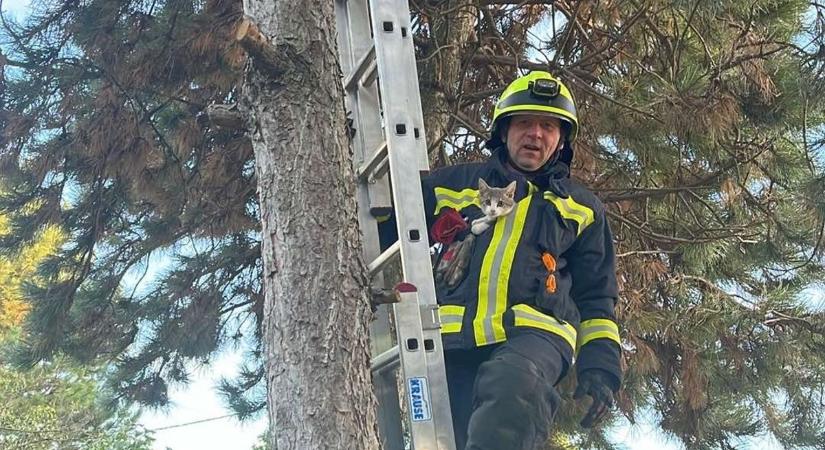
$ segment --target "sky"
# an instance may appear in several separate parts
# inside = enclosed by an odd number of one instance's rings
[[[216,387],[221,377],[234,375],[241,361],[241,355],[236,352],[227,352],[214,360],[214,365],[194,372],[192,384],[182,389],[170,389],[170,398],[172,406],[167,412],[144,412],[139,422],[147,429],[155,429],[224,416],[231,414],[216,393]],[[257,442],[259,437],[266,429],[266,420],[265,416],[249,423],[242,424],[232,417],[155,431],[155,450],[164,450],[168,448],[175,450],[249,450]]]
[[[154,450],[243,450],[250,450],[267,427],[265,417],[242,424],[233,418],[216,391],[217,384],[222,377],[232,376],[240,365],[242,356],[239,352],[226,351],[215,358],[211,366],[194,370],[191,383],[187,387],[171,388],[169,394],[171,405],[166,411],[145,411],[141,416],[139,423],[147,429],[154,430],[155,443]],[[683,450],[684,446],[662,434],[657,428],[653,416],[647,416],[637,425],[631,426],[625,422],[614,428],[611,434],[614,442],[633,450]],[[2,0],[3,11],[20,18],[26,14],[29,0]],[[782,447],[768,439],[754,439],[742,443],[741,449],[775,450]]]

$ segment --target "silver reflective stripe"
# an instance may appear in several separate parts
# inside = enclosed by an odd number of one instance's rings
[[[593,334],[600,332],[610,332],[611,334],[615,333],[616,328],[613,326],[595,326],[591,327],[587,327],[586,332],[585,330],[582,334],[584,338],[588,335]]]
[[[581,331],[579,335],[579,340],[576,346],[579,348],[593,340],[603,338],[611,340],[621,345],[621,339],[619,333],[618,325],[613,320],[607,319],[590,319],[582,322],[580,326]]]
[[[577,230],[577,236],[581,234],[588,226],[594,222],[594,213],[592,209],[575,201],[574,197],[561,198],[549,191],[545,191],[543,197],[554,204],[562,217],[568,219],[575,221],[578,225]]]

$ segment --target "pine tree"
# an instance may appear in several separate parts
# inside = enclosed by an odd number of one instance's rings
[[[616,240],[622,286],[620,309],[625,346],[626,386],[619,399],[621,414],[634,422],[642,409],[656,411],[663,429],[680,438],[690,448],[735,448],[738,437],[771,433],[788,447],[822,446],[823,314],[804,301],[806,290],[822,277],[821,238],[824,223],[822,162],[825,47],[822,5],[798,1],[765,0],[716,3],[648,1],[573,0],[550,2],[413,2],[424,99],[428,99],[430,154],[449,153],[453,162],[480,158],[494,98],[521,70],[544,69],[561,75],[575,93],[582,125],[573,175],[591,187],[606,203]],[[105,354],[120,361],[114,383],[122,395],[155,405],[166,401],[167,383],[186,382],[188,364],[207,362],[217,347],[239,341],[251,349],[248,371],[225,385],[235,405],[248,414],[265,404],[251,393],[262,386],[263,265],[257,224],[260,219],[250,134],[236,107],[247,53],[234,37],[242,13],[239,1],[139,1],[44,2],[29,24],[8,29],[2,114],[3,142],[0,168],[11,183],[1,208],[11,212],[39,198],[37,212],[13,220],[14,235],[1,241],[5,249],[30,239],[40,224],[60,223],[71,237],[62,254],[42,270],[55,283],[33,292],[27,358],[30,364],[62,351],[86,361]],[[611,448],[603,428],[584,436],[575,424],[582,411],[563,386],[567,405],[556,427],[582,447]],[[155,264],[161,254],[175,263],[150,290],[133,290],[130,281]]]
[[[107,395],[99,391],[103,370],[79,367],[63,357],[39,364],[30,370],[20,371],[8,364],[8,357],[14,343],[23,337],[20,327],[29,309],[23,293],[26,285],[44,283],[43,279],[36,276],[37,266],[58,248],[64,237],[58,228],[52,226],[38,232],[34,240],[23,247],[18,254],[0,256],[0,396],[3,400],[3,407],[0,411],[0,448],[24,450],[71,449],[110,450],[149,450],[152,442],[151,436],[137,425],[137,414],[132,408],[107,406]],[[11,233],[7,215],[0,215],[0,237]],[[25,209],[18,214],[26,214]]]
[[[37,2],[26,26],[10,25],[5,32],[12,44],[7,51],[3,172],[10,189],[4,197],[4,211],[14,211],[35,198],[40,202],[36,213],[13,218],[16,235],[4,242],[8,246],[25,239],[42,223],[60,223],[71,238],[56,257],[42,267],[53,283],[30,292],[32,310],[26,331],[33,337],[20,362],[29,365],[63,351],[84,362],[106,355],[118,363],[111,385],[124,397],[155,406],[166,402],[167,383],[187,381],[189,363],[207,363],[219,342],[253,340],[252,353],[256,359],[262,305],[259,241],[254,234],[257,212],[251,145],[241,129],[214,127],[206,113],[211,104],[237,101],[244,53],[231,37],[242,6],[235,1],[138,3],[102,1],[85,3]],[[165,257],[174,262],[161,281],[147,289],[134,286]],[[260,370],[254,370],[249,379],[260,379]],[[260,402],[252,401],[251,410],[260,409]]]
[[[264,303],[263,332],[269,418],[276,430],[271,442],[279,449],[338,448],[379,449],[375,398],[371,389],[368,332],[370,313],[367,272],[361,253],[361,240],[356,212],[355,191],[356,185],[345,113],[332,1],[295,0],[273,3],[251,2],[244,5],[248,17],[239,25],[237,34],[252,58],[243,83],[242,110],[247,116],[255,159],[261,222]]]

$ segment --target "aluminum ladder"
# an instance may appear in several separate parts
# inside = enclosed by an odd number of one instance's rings
[[[429,169],[410,19],[408,0],[335,0],[335,8],[339,50],[347,106],[355,133],[353,137],[354,161],[358,183],[358,218],[363,240],[364,251],[375,293],[385,288],[381,272],[388,262],[400,255],[403,280],[394,290],[396,302],[391,304],[398,346],[392,343],[387,306],[379,307],[378,319],[371,325],[373,387],[379,402],[379,427],[383,449],[388,450],[455,450],[455,446],[444,364],[444,359],[419,173]],[[382,253],[379,243],[378,221],[393,211],[395,215],[399,239]],[[402,415],[398,397],[406,398],[406,431],[402,426]],[[405,392],[400,397],[398,386]]]

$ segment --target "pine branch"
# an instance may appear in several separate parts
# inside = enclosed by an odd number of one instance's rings
[[[778,325],[788,324],[799,325],[801,326],[813,334],[825,335],[825,328],[823,328],[821,318],[808,316],[809,317],[795,317],[772,309],[767,312],[763,323],[768,326],[774,327]],[[814,318],[814,322],[810,321]]]
[[[737,166],[753,162],[764,152],[764,148],[743,160],[737,159],[736,155],[729,152],[731,158],[717,170],[703,177],[683,186],[678,186],[655,188],[639,189],[641,188],[626,189],[620,194],[609,195],[602,198],[602,201],[606,203],[612,203],[630,200],[636,200],[648,198],[659,198],[671,193],[686,192],[691,193],[695,190],[716,188],[716,185],[721,177]],[[606,189],[602,191],[610,191]]]
[[[208,117],[209,122],[219,127],[235,130],[246,130],[246,117],[237,109],[237,105],[233,104],[228,105],[224,104],[212,104],[206,107],[206,117]]]
[[[257,26],[250,17],[246,16],[238,23],[235,35],[235,39],[247,52],[257,66],[274,78],[278,78],[283,74],[284,70],[281,60],[276,50],[272,45],[267,37],[262,34]]]
[[[568,73],[576,77],[589,83],[595,83],[599,80],[589,73],[580,69],[570,69],[556,65],[551,62],[542,63],[529,60],[525,58],[517,58],[501,55],[489,55],[477,54],[472,57],[472,62],[481,65],[489,64],[511,66],[516,66],[532,70],[550,71],[556,73]]]
[[[478,123],[469,117],[460,110],[452,111],[451,115],[470,131],[477,136],[483,139],[488,139],[488,133],[481,124]]]
[[[580,0],[576,4],[575,8],[572,14],[568,14],[568,23],[567,30],[561,44],[558,48],[553,58],[552,64],[557,65],[562,54],[565,50],[576,28],[580,31],[584,31],[579,22],[579,14],[581,9],[585,2],[586,1]],[[565,55],[566,58],[569,55]]]

